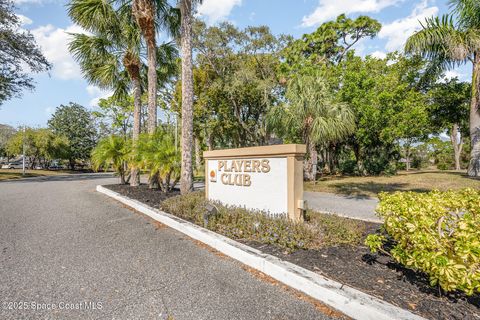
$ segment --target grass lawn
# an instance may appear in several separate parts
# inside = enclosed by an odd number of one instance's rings
[[[380,192],[408,191],[425,192],[435,189],[443,190],[468,188],[480,188],[480,179],[471,178],[467,176],[465,171],[458,172],[454,171],[424,170],[426,171],[402,171],[393,176],[374,176],[364,177],[342,176],[331,176],[322,178],[315,182],[305,182],[304,187],[305,191],[312,191],[333,193],[360,196],[375,196]]]
[[[26,173],[24,177],[33,177],[46,176],[59,175],[72,173],[72,171],[66,170],[51,171],[49,170],[26,170]],[[13,179],[18,179],[23,178],[21,169],[0,169],[0,181],[4,180]]]

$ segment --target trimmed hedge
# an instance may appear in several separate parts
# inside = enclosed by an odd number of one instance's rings
[[[398,192],[391,194],[383,193],[379,195],[380,201],[377,212],[384,220],[384,228],[386,234],[373,234],[368,236],[365,242],[370,248],[372,252],[382,251],[390,255],[398,262],[409,268],[421,271],[428,275],[432,286],[439,285],[445,292],[459,290],[469,295],[480,292],[480,191],[472,189],[465,189],[460,191],[449,191],[445,192],[433,191],[428,193]],[[388,249],[383,245],[388,241],[393,242],[393,246]]]

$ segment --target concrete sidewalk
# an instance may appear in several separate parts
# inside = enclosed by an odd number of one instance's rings
[[[331,213],[346,217],[368,221],[382,223],[381,219],[375,214],[375,209],[379,202],[377,198],[373,198],[354,196],[349,196],[318,192],[304,192],[304,199],[307,200],[307,207],[316,211]]]

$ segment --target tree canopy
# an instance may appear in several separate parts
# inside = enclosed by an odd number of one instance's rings
[[[47,71],[52,67],[44,56],[36,43],[32,34],[22,28],[18,17],[14,12],[13,2],[9,0],[0,0],[0,105],[4,102],[14,97],[20,97],[24,89],[31,90],[34,88],[34,82],[31,73],[37,73]]]
[[[69,159],[70,166],[73,170],[77,160],[89,160],[92,148],[95,146],[97,138],[92,115],[81,105],[75,103],[71,103],[68,105],[62,105],[58,107],[52,117],[48,122],[49,127],[56,134],[65,136],[68,139],[69,143],[65,150],[67,159]]]

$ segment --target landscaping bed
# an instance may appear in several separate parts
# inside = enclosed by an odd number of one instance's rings
[[[336,281],[355,288],[395,305],[430,319],[453,319],[476,320],[480,319],[480,298],[478,294],[468,297],[462,293],[445,294],[435,287],[430,287],[428,278],[425,274],[407,269],[383,254],[372,255],[364,243],[365,237],[379,229],[379,224],[365,222],[312,212],[307,213],[308,222],[302,225],[296,225],[262,217],[262,214],[246,214],[245,209],[227,208],[217,205],[220,213],[217,218],[213,217],[207,226],[210,230],[226,235],[238,241],[327,277]],[[166,195],[157,190],[150,190],[146,184],[134,189],[128,186],[111,185],[106,187],[112,190],[200,225],[204,227],[203,208],[205,204],[203,193],[197,192],[185,197],[172,197],[178,195],[178,191]],[[249,229],[250,224],[255,224],[255,230]]]
[[[160,191],[161,190],[150,189],[147,184],[142,184],[137,187],[132,187],[129,185],[113,184],[111,185],[105,185],[104,187],[128,197],[139,201],[157,209],[160,209],[161,202],[170,197],[177,196],[180,194],[179,190],[174,190],[171,192],[166,194]]]

